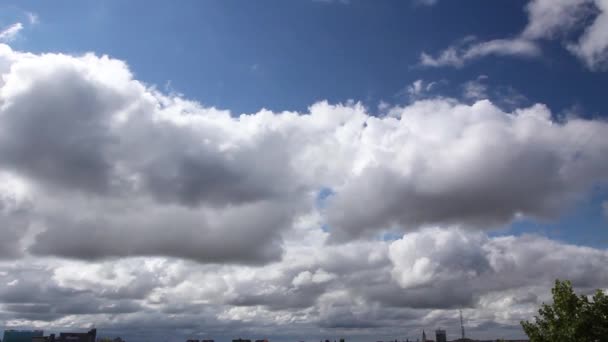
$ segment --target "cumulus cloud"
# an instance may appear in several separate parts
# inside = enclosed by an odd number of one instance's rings
[[[414,288],[436,283],[448,282],[456,280],[460,281],[469,278],[476,278],[490,268],[489,262],[485,259],[483,253],[481,235],[467,234],[461,231],[435,229],[407,235],[403,239],[391,244],[389,255],[395,266],[392,273],[398,284],[404,288]]]
[[[442,287],[446,285],[456,285],[487,293],[529,286],[532,283],[540,284],[549,283],[556,278],[569,279],[578,287],[590,289],[595,284],[607,283],[608,277],[601,272],[602,265],[608,258],[606,251],[585,247],[561,244],[543,237],[530,235],[497,237],[491,238],[481,232],[470,232],[457,228],[442,229],[436,228],[429,228],[418,232],[405,234],[403,238],[392,243],[389,250],[389,256],[394,266],[392,276],[402,288],[415,288],[423,286]],[[568,263],[570,267],[562,269],[563,263]]]
[[[390,115],[376,118],[358,103],[332,105],[322,102],[312,105],[307,113],[261,111],[257,113],[236,115],[172,95],[165,95],[133,79],[126,63],[105,56],[19,53],[2,46],[0,94],[0,167],[24,185],[28,208],[21,229],[14,231],[12,240],[23,241],[18,248],[31,254],[90,259],[132,256],[173,256],[205,262],[265,263],[281,258],[284,237],[299,217],[315,211],[315,194],[325,188],[332,192],[321,209],[321,224],[328,228],[333,242],[362,238],[386,231],[405,231],[432,224],[465,224],[479,229],[507,224],[515,217],[550,218],[585,193],[591,185],[606,180],[608,142],[601,140],[581,146],[579,137],[608,131],[608,123],[574,118],[556,123],[547,107],[540,105],[504,112],[486,99],[469,105],[445,98],[435,98],[389,109]],[[420,93],[432,85],[416,81],[410,91]]]
[[[471,321],[479,332],[516,331],[520,316],[533,313],[554,277],[569,278],[582,288],[606,287],[606,254],[603,250],[574,246],[535,236],[489,237],[483,230],[507,224],[517,217],[551,218],[608,176],[608,141],[599,137],[586,144],[585,136],[605,137],[608,132],[607,122],[573,117],[556,121],[548,108],[540,104],[507,112],[485,99],[464,103],[454,99],[433,98],[387,109],[388,116],[376,116],[359,103],[314,103],[305,113],[261,111],[244,115],[207,107],[176,95],[163,93],[134,79],[126,63],[105,56],[22,53],[0,44],[0,259],[0,318],[10,327],[71,328],[94,325],[142,341],[151,337],[130,327],[150,328],[149,334],[207,335],[228,338],[226,331],[243,336],[276,334],[277,328],[296,337],[345,332],[369,337],[380,329],[391,333],[414,327],[456,323],[452,307],[471,307]],[[417,83],[412,91],[428,90],[431,84]]]
[[[4,169],[22,177],[30,188],[37,223],[43,230],[29,247],[30,252],[88,259],[110,256],[145,255],[173,255],[205,261],[239,260],[245,262],[262,262],[277,258],[281,255],[278,231],[288,227],[296,208],[307,208],[300,202],[305,190],[291,174],[291,165],[285,163],[288,149],[271,149],[285,137],[264,124],[264,116],[272,118],[274,114],[260,113],[257,120],[232,118],[229,113],[200,107],[194,103],[161,95],[134,80],[125,64],[119,61],[87,55],[78,58],[56,54],[35,56],[13,52],[5,47],[5,65],[1,96],[3,105],[0,129],[0,162]]]
[[[398,229],[414,229],[422,225],[463,223],[481,228],[503,225],[520,216],[551,218],[592,184],[606,180],[608,167],[602,156],[608,150],[608,144],[599,141],[595,144],[581,144],[580,137],[590,135],[595,129],[608,130],[608,123],[576,119],[559,123],[552,120],[548,109],[540,104],[507,114],[486,100],[479,101],[470,106],[447,101],[428,100],[417,102],[392,113],[400,113],[400,118],[382,119],[368,119],[366,129],[362,137],[373,156],[366,166],[347,179],[329,200],[327,214],[335,241],[370,235],[382,230]]]
[[[435,57],[425,52],[421,53],[420,58],[421,65],[432,67],[440,67],[444,66],[461,67],[470,61],[491,55],[523,57],[528,58],[541,56],[541,50],[538,43],[542,39],[561,39],[569,51],[581,59],[590,70],[605,70],[608,62],[608,39],[606,35],[608,23],[608,2],[604,0],[531,0],[525,7],[528,17],[528,23],[521,33],[513,38],[500,39],[478,42],[467,37],[461,42],[451,46],[440,52]],[[584,31],[577,39],[573,40],[572,36],[578,33],[582,27]]]
[[[454,228],[430,228],[406,234],[394,241],[351,242],[332,248],[323,245],[328,233],[303,226],[299,228],[306,238],[287,250],[282,261],[261,266],[205,265],[177,259],[157,258],[131,258],[112,261],[90,262],[58,260],[45,263],[25,261],[0,265],[0,298],[3,313],[9,317],[9,326],[19,322],[47,329],[58,326],[77,326],[94,322],[105,331],[118,331],[137,340],[146,338],[131,326],[147,327],[162,334],[168,329],[175,334],[186,336],[194,331],[204,331],[212,337],[227,331],[272,336],[272,331],[294,329],[296,335],[319,336],[319,329],[330,329],[325,333],[336,334],[340,331],[368,336],[424,326],[457,327],[457,308],[466,306],[467,327],[477,336],[491,337],[499,330],[517,337],[519,320],[534,314],[539,303],[548,299],[550,286],[555,278],[572,279],[577,289],[584,292],[608,285],[606,266],[608,259],[606,251],[570,245],[531,235],[491,237],[483,233]]]

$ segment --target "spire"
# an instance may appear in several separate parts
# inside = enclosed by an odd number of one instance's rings
[[[462,309],[459,310],[460,315],[461,331],[462,338],[464,341],[465,337],[465,331],[463,321]]]
[[[426,335],[424,330],[423,329],[422,338],[422,342],[426,342],[427,341],[426,339]]]

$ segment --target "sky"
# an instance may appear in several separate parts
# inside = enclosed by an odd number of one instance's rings
[[[461,308],[468,338],[524,338],[519,321],[532,319],[541,303],[551,301],[550,289],[555,279],[569,279],[580,294],[608,288],[608,0],[406,0],[182,1],[108,1],[5,1],[0,10],[0,329],[43,329],[46,333],[97,328],[100,336],[120,336],[130,341],[183,341],[187,338],[227,340],[237,337],[286,341],[415,339],[443,327],[451,340],[459,337]]]

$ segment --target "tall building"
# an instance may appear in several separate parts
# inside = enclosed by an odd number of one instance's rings
[[[58,338],[59,342],[96,342],[96,329],[92,329],[86,333],[60,333],[59,337]]]
[[[3,336],[2,341],[7,342],[31,342],[32,338],[39,337],[43,336],[43,330],[5,330]]]
[[[422,338],[422,342],[427,342],[425,331],[423,329]]]
[[[437,329],[435,332],[436,336],[436,342],[447,342],[447,338],[446,331],[441,329]]]
[[[40,336],[32,337],[31,342],[55,342],[55,335],[53,334],[48,335],[50,336]]]

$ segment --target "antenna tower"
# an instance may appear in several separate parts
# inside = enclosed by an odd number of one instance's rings
[[[466,339],[465,338],[465,331],[463,321],[462,309],[460,309],[459,312],[460,316],[461,332],[462,337],[461,335],[462,340]]]

